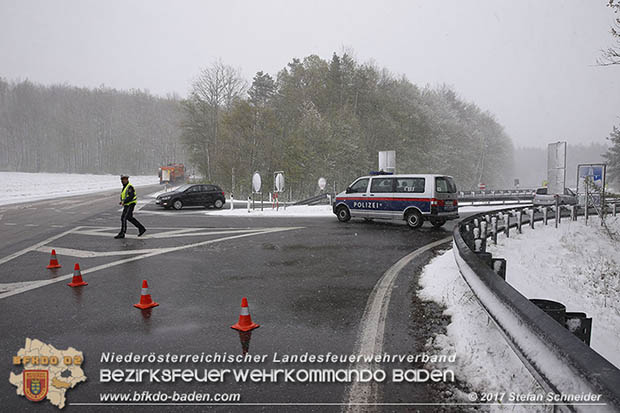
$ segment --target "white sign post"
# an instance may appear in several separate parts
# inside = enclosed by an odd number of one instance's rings
[[[262,192],[260,192],[262,183],[260,174],[257,172],[253,173],[252,182],[253,193],[252,200],[252,209],[255,209],[255,198],[254,194],[256,194],[260,193],[261,197],[261,212],[262,210]]]
[[[279,209],[279,194],[285,191],[285,181],[284,172],[282,171],[277,171],[275,172],[274,173],[274,193],[276,208],[277,212]]]

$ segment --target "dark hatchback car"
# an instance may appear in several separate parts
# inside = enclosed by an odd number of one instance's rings
[[[172,208],[179,210],[186,206],[195,206],[214,207],[218,209],[222,208],[225,203],[225,194],[219,186],[207,184],[187,184],[179,187],[172,191],[159,195],[156,200],[156,204],[161,206],[167,209]]]

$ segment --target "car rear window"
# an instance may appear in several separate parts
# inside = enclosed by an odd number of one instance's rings
[[[536,190],[536,194],[541,195],[546,195],[547,193],[547,188],[539,188]]]
[[[436,192],[439,193],[456,193],[457,189],[455,184],[452,178],[450,177],[436,177],[435,180]]]
[[[397,183],[395,192],[400,193],[421,193],[425,192],[425,178],[397,178]]]

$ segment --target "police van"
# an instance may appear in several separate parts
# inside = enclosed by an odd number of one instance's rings
[[[449,220],[459,218],[458,211],[457,189],[452,177],[443,175],[425,174],[405,174],[393,175],[382,174],[377,175],[364,176],[357,179],[344,191],[337,195],[333,204],[333,211],[341,222],[347,222],[353,217],[360,217],[368,219],[395,219],[404,220],[412,228],[420,228],[425,221],[429,221],[434,227],[439,227]]]

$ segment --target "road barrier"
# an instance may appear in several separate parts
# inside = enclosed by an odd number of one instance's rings
[[[620,370],[588,346],[585,335],[592,326],[583,313],[565,313],[564,317],[574,321],[564,320],[567,325],[563,325],[525,297],[505,280],[506,263],[486,252],[487,237],[496,243],[498,234],[502,232],[509,236],[511,230],[522,228],[524,215],[532,229],[535,221],[547,224],[550,210],[555,223],[559,223],[563,214],[572,219],[584,213],[560,205],[559,208],[535,208],[539,215],[530,207],[520,207],[476,214],[460,221],[453,231],[454,254],[461,274],[483,307],[528,369],[546,391],[565,394],[600,394],[603,405],[596,406],[596,412],[620,412]],[[563,411],[593,411],[592,406],[573,404],[554,406]],[[614,205],[611,214],[617,213]]]

